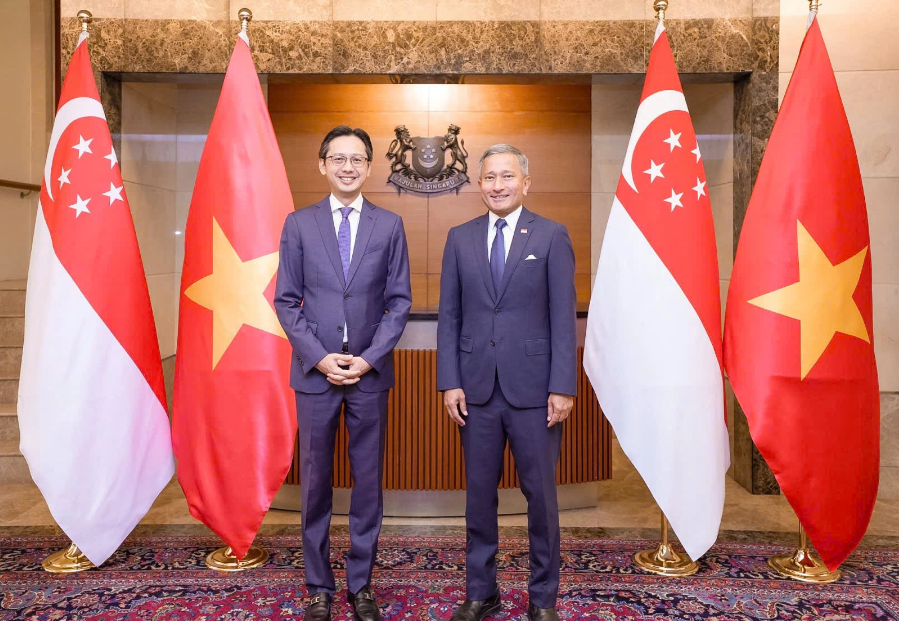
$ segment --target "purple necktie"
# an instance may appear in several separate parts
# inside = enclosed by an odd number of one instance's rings
[[[353,207],[342,207],[340,210],[342,214],[342,220],[338,232],[338,243],[344,277],[347,281],[351,259],[351,233],[350,224],[348,218],[349,214],[353,211]]]
[[[496,231],[492,246],[490,260],[490,266],[493,279],[494,289],[498,293],[503,278],[505,261],[505,257],[504,236],[502,230],[506,225],[506,221],[500,217],[495,223]]]

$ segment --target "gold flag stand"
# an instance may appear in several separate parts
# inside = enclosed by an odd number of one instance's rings
[[[55,552],[43,560],[42,566],[45,571],[52,573],[75,573],[93,568],[94,566],[73,542],[67,549]]]
[[[247,552],[243,559],[238,560],[234,555],[230,547],[222,547],[210,553],[206,558],[205,562],[208,567],[214,570],[224,572],[236,572],[254,568],[262,565],[268,560],[269,556],[265,550],[256,546],[251,546]]]
[[[634,561],[636,565],[645,571],[661,575],[679,577],[692,575],[698,571],[698,564],[687,556],[677,553],[669,543],[668,533],[669,527],[667,517],[662,512],[661,517],[661,541],[658,547],[637,552],[634,556]]]
[[[799,529],[800,539],[799,548],[792,553],[775,555],[769,558],[768,565],[779,574],[799,581],[820,584],[827,584],[837,581],[841,576],[840,570],[830,571],[819,557],[809,549],[807,535],[801,523]]]

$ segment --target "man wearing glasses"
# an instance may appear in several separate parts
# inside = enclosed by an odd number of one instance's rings
[[[319,169],[329,182],[332,194],[317,203],[288,215],[280,241],[280,261],[274,305],[294,352],[289,385],[296,391],[302,494],[302,530],[306,585],[310,599],[303,618],[308,621],[330,620],[335,584],[329,556],[329,529],[332,507],[332,479],[335,439],[342,406],[349,435],[349,456],[353,481],[349,519],[351,545],[347,560],[348,598],[357,621],[378,621],[380,614],[370,586],[383,510],[381,480],[389,388],[394,387],[393,349],[402,335],[411,306],[411,288],[407,247],[402,218],[365,200],[360,191],[371,170],[372,144],[367,132],[341,125],[328,132],[319,150]]]

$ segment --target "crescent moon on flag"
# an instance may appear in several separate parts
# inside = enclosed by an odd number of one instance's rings
[[[640,138],[651,123],[664,114],[673,111],[688,111],[683,93],[679,91],[667,90],[654,93],[641,102],[636,115],[633,129],[622,167],[622,175],[630,187],[637,192],[633,177],[632,162],[633,154]]]
[[[87,97],[80,97],[71,100],[62,106],[57,113],[54,124],[49,144],[44,173],[44,185],[50,198],[53,199],[52,185],[50,181],[51,169],[60,137],[65,130],[75,121],[81,118],[94,117],[105,119],[105,114],[100,101]]]

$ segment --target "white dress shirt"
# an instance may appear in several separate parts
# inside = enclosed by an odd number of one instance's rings
[[[335,233],[339,236],[339,231],[343,216],[341,210],[344,206],[353,208],[348,217],[350,228],[350,256],[352,260],[355,241],[360,221],[363,198],[361,194],[349,205],[343,205],[332,193],[329,198],[335,229]],[[345,323],[343,334],[343,343],[348,342],[348,329]]]
[[[502,230],[505,254],[503,259],[507,259],[518,220],[521,214],[522,206],[520,206],[504,218],[506,225]],[[488,264],[491,257],[491,250],[497,230],[495,224],[500,217],[488,210],[488,223],[487,242]]]

